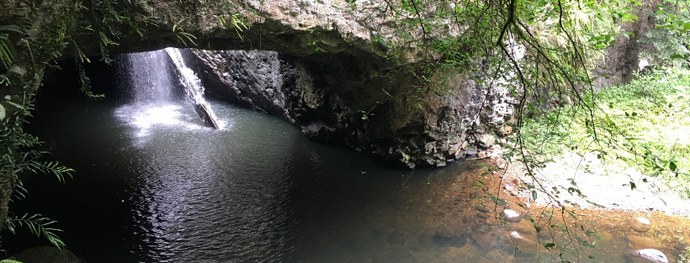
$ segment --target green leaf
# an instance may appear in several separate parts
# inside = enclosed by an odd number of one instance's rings
[[[671,55],[670,58],[671,60],[678,59],[686,59],[687,57],[687,55],[675,54]]]
[[[674,161],[670,161],[669,164],[669,169],[672,171],[676,171],[677,169],[677,165]],[[1,117],[0,120],[2,119]]]

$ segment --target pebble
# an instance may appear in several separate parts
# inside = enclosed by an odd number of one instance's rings
[[[629,221],[630,227],[634,230],[638,232],[646,232],[650,230],[651,228],[651,222],[647,219],[643,217],[631,217]]]

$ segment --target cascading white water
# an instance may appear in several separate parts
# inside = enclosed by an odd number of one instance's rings
[[[187,66],[183,57],[179,50],[175,48],[166,48],[165,50],[172,60],[179,73],[181,82],[185,88],[185,92],[188,98],[194,106],[194,108],[207,126],[218,129],[217,119],[210,107],[207,101],[203,98],[204,89],[199,79],[193,71]]]
[[[141,139],[143,143],[150,138],[151,131],[158,126],[168,126],[172,125],[183,127],[187,130],[195,130],[200,128],[195,115],[201,116],[204,125],[218,129],[226,124],[217,121],[203,97],[203,89],[193,72],[182,63],[182,70],[178,65],[181,58],[179,51],[175,49],[171,49],[172,54],[178,54],[176,61],[164,50],[126,54],[119,57],[118,70],[120,81],[121,89],[129,93],[130,102],[116,109],[115,114],[120,120],[129,124],[135,128],[133,136]],[[194,111],[190,111],[188,104],[181,99],[181,91],[177,92],[178,80],[183,84],[188,101],[192,103]],[[181,73],[177,78],[176,67]]]

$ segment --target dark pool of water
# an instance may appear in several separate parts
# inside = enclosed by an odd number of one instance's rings
[[[30,197],[16,205],[18,212],[37,212],[59,220],[58,227],[66,231],[61,236],[73,252],[91,262],[267,262],[350,262],[366,260],[381,262],[410,262],[413,258],[407,257],[409,240],[417,241],[425,231],[429,220],[439,216],[437,211],[425,211],[424,207],[435,198],[439,186],[461,174],[462,164],[434,170],[398,170],[373,161],[351,150],[314,143],[305,138],[299,130],[284,121],[256,112],[220,103],[212,103],[223,127],[220,131],[202,127],[193,110],[182,101],[167,105],[103,103],[76,103],[72,101],[43,107],[35,124],[59,160],[78,171],[63,186],[48,176],[37,176],[27,179]],[[20,248],[24,241],[14,240],[11,245]]]

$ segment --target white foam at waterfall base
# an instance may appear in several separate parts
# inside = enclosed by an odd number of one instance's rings
[[[127,90],[132,94],[132,100],[129,104],[118,107],[114,113],[115,117],[133,128],[132,137],[140,139],[140,144],[144,142],[153,134],[153,130],[157,128],[175,127],[190,131],[207,129],[199,124],[198,117],[190,105],[183,100],[175,99],[173,95],[173,84],[174,76],[171,72],[172,68],[169,63],[167,54],[162,50],[154,51],[128,54],[121,57],[125,60],[120,62],[120,70],[124,71],[126,87],[120,87]],[[198,80],[191,69],[185,67],[181,72],[186,75],[192,74],[198,82]],[[219,128],[224,128],[226,125],[224,121],[217,121]],[[189,85],[188,78],[180,79],[185,85]],[[195,94],[197,99],[203,99],[202,94]]]
[[[197,130],[202,129],[202,127],[190,121],[182,112],[183,108],[182,105],[176,105],[172,104],[160,106],[144,105],[139,103],[135,103],[120,107],[115,110],[115,114],[118,119],[128,124],[136,129],[133,134],[135,138],[142,138],[151,135],[151,130],[156,126],[175,126],[182,127],[186,130]]]

